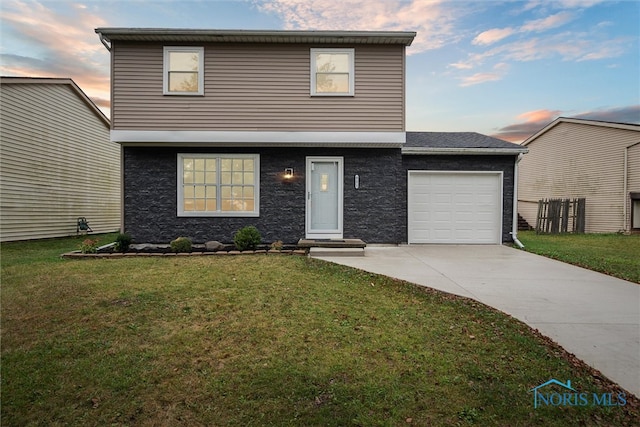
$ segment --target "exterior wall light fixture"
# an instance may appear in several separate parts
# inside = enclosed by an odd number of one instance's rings
[[[285,168],[284,177],[284,179],[289,180],[293,178],[294,174],[294,169],[292,168]]]

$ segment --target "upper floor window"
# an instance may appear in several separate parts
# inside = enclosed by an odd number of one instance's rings
[[[311,48],[311,96],[354,96],[354,49],[337,49]]]
[[[163,93],[166,95],[204,95],[204,47],[183,47],[179,46],[177,47],[164,47],[164,64]]]

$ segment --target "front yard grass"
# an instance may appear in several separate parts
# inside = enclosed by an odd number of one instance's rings
[[[525,246],[525,250],[535,253],[633,282],[640,283],[640,235],[604,234],[537,234],[533,231],[524,231],[518,233],[519,238]]]
[[[2,321],[2,425],[18,425],[161,425],[210,426],[261,425],[294,426],[500,425],[504,426],[639,425],[639,401],[627,393],[625,406],[550,406],[534,409],[532,388],[552,378],[571,381],[574,388],[585,393],[611,393],[616,404],[619,388],[514,318],[475,302],[373,274],[304,257],[267,255],[245,256],[100,259],[62,261],[58,254],[78,248],[79,239],[62,239],[50,241],[2,244]]]

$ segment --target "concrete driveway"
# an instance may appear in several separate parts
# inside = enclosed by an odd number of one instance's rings
[[[415,245],[410,246],[386,247],[367,246],[365,257],[317,257],[322,259],[389,276],[474,299],[511,315],[538,330],[630,392],[640,397],[640,285],[539,256],[506,246],[488,245]]]

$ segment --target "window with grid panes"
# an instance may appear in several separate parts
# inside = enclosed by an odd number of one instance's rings
[[[259,155],[231,154],[198,154],[184,153],[178,155],[178,167],[179,171],[178,212],[179,216],[257,216],[259,212]]]

